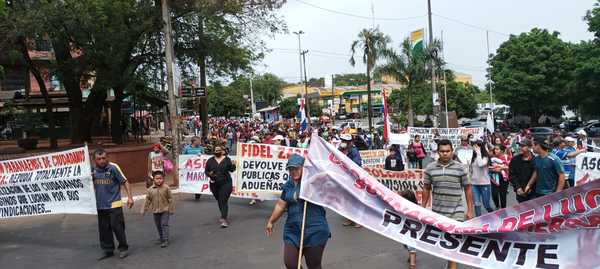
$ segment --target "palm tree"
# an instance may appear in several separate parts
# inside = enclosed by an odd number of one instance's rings
[[[425,81],[431,77],[431,61],[435,65],[436,71],[441,70],[446,63],[438,56],[441,49],[441,43],[437,40],[424,48],[424,51],[417,51],[413,50],[409,37],[400,44],[400,53],[392,49],[386,49],[381,52],[381,57],[387,61],[377,68],[376,72],[380,74],[390,76],[399,82],[405,85],[408,92],[408,115],[407,117],[409,126],[414,126],[414,116],[412,104],[412,92],[416,85]]]
[[[362,61],[367,67],[366,76],[367,74],[368,114],[369,131],[372,131],[372,107],[371,84],[371,73],[375,66],[377,61],[381,54],[387,47],[388,43],[391,43],[391,38],[387,35],[383,34],[378,28],[372,28],[370,29],[363,29],[358,35],[358,39],[352,42],[351,47],[352,55],[350,59],[350,65],[355,66],[356,62],[354,56],[357,51],[358,50],[362,51]]]

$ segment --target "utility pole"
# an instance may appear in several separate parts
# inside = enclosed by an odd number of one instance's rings
[[[438,93],[436,87],[436,73],[434,60],[432,59],[430,64],[431,66],[431,71],[432,75],[431,78],[432,88],[433,110],[433,125],[436,129],[439,126],[438,117],[439,119],[440,105]],[[433,45],[433,36],[432,19],[431,4],[431,0],[428,0],[428,13],[429,35],[429,46]]]
[[[444,91],[445,111],[445,116],[446,128],[451,128],[449,127],[448,112],[448,105],[447,92],[447,88],[446,71],[442,69],[443,75],[444,87]],[[444,59],[445,61],[444,44],[443,29],[441,32],[442,53],[442,59]]]
[[[256,113],[256,108],[254,100],[253,87],[252,80],[253,82],[253,76],[251,76],[250,79],[250,91],[251,103],[251,107],[252,113],[251,118],[253,118]]]
[[[292,32],[298,36],[298,50],[299,54],[300,76],[300,81],[304,80],[303,79],[303,63],[302,58],[301,39],[301,35],[305,33],[301,30],[300,30],[296,32]]]
[[[310,111],[309,106],[310,103],[308,99],[308,91],[307,93],[308,84],[306,68],[305,56],[308,52],[308,50],[305,50],[301,52],[303,67],[304,65],[304,84],[305,92],[304,96],[305,102],[306,114],[309,121],[310,123]]]
[[[179,184],[178,173],[179,137],[179,128],[177,110],[177,104],[174,91],[173,66],[174,60],[172,38],[172,31],[170,17],[170,13],[167,0],[163,0],[161,1],[163,24],[164,22],[164,28],[166,44],[165,48],[166,62],[168,95],[170,119],[172,130],[173,140],[172,149],[172,153],[174,165],[174,170],[175,176],[172,183],[176,186]]]

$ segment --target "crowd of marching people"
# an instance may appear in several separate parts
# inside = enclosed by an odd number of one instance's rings
[[[387,145],[388,154],[384,166],[386,170],[401,171],[408,169],[424,169],[422,205],[431,205],[432,211],[459,221],[464,221],[506,207],[508,190],[512,186],[518,203],[560,191],[575,185],[575,158],[580,154],[596,149],[595,143],[582,131],[575,134],[564,134],[558,131],[547,137],[534,137],[527,129],[516,134],[486,133],[479,137],[464,135],[457,147],[448,139],[436,135],[431,145],[426,146],[419,135],[414,136],[407,145]],[[297,123],[290,121],[267,123],[256,120],[241,120],[211,119],[209,133],[205,135],[194,135],[182,149],[181,154],[208,154],[213,156],[206,162],[205,173],[210,180],[210,189],[217,203],[220,214],[219,225],[224,229],[230,225],[228,217],[228,201],[232,191],[232,179],[230,175],[236,168],[236,162],[227,156],[238,143],[258,143],[307,148],[310,142],[310,129],[301,131]],[[326,243],[331,236],[324,208],[301,200],[298,196],[304,157],[297,155],[291,155],[286,166],[291,178],[283,187],[283,191],[266,226],[266,233],[270,236],[273,232],[275,223],[287,212],[287,219],[283,227],[284,263],[287,268],[297,268],[299,251],[303,251],[308,268],[321,268],[321,262]],[[120,202],[120,186],[124,184],[130,198],[127,180],[118,165],[108,162],[105,151],[99,150],[93,154],[96,161],[94,176],[99,212],[98,217],[101,243],[104,253],[101,259],[113,256],[112,233],[117,237],[122,258],[127,256],[127,243],[125,237],[123,215]],[[158,142],[148,156],[148,176],[146,200],[141,212],[152,212],[159,237],[158,243],[163,247],[168,247],[169,215],[173,213],[173,199],[165,180],[173,170],[173,163],[167,150]],[[362,166],[362,160],[358,150],[380,149],[385,146],[380,134],[352,128],[339,129],[324,125],[316,128],[320,136],[335,146],[357,165]],[[305,209],[310,217],[304,232],[304,247],[300,242],[300,226],[302,213]],[[407,246],[409,253],[409,268],[416,268],[416,249]],[[403,191],[400,195],[414,203],[418,203],[413,191]],[[347,220],[342,225],[360,228],[360,224]],[[456,268],[456,263],[448,262],[448,268]],[[128,199],[127,206],[133,206],[133,201]]]

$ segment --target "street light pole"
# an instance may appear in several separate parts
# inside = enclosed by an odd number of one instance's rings
[[[296,32],[292,32],[298,36],[298,49],[299,55],[300,77],[300,81],[304,80],[303,79],[303,70],[302,57],[301,40],[301,35],[305,33],[301,30],[300,30]]]
[[[177,112],[177,105],[174,91],[175,91],[173,75],[173,66],[174,60],[172,38],[172,32],[169,9],[167,0],[162,0],[161,3],[162,17],[164,25],[165,41],[166,68],[167,72],[168,100],[170,119],[172,130],[173,139],[172,152],[174,167],[174,171],[175,175],[179,174],[178,173],[179,137],[179,128]],[[174,186],[178,186],[179,181],[177,176],[174,176],[173,183]]]
[[[436,73],[434,60],[432,58],[431,63],[431,78],[432,88],[433,110],[433,125],[436,129],[439,125],[438,118],[440,110],[440,106],[437,89],[436,88]],[[428,0],[428,13],[429,35],[429,46],[433,45],[433,36],[432,19],[431,4],[431,0]]]

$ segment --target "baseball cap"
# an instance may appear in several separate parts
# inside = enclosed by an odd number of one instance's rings
[[[341,140],[346,141],[350,141],[352,140],[352,136],[349,134],[342,134],[340,137]]]
[[[305,160],[304,157],[301,156],[297,154],[292,154],[288,159],[288,161],[286,165],[286,169],[294,168],[303,166]]]
[[[577,140],[575,138],[568,136],[564,139],[566,142],[577,142]]]
[[[161,148],[161,144],[159,143],[155,143],[153,146],[154,149],[159,148],[160,149]]]
[[[283,136],[281,135],[277,135],[271,140],[284,140]]]
[[[583,130],[579,130],[577,133],[578,135],[587,136],[587,135],[586,131],[582,129]]]
[[[527,139],[524,139],[518,143],[518,145],[523,146],[531,147],[532,145],[532,144],[531,140]]]

